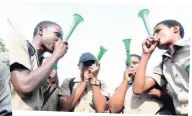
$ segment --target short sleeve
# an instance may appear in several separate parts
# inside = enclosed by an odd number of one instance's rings
[[[100,81],[101,83],[101,89],[102,95],[106,97],[108,99],[109,99],[109,95],[106,84],[102,81]]]
[[[69,83],[71,79],[72,78],[66,78],[61,85],[58,90],[58,95],[63,96],[63,95],[70,96],[71,96],[70,87],[69,88]]]
[[[161,67],[161,62],[159,65],[154,68],[152,72],[147,74],[146,76],[151,78],[154,79],[159,86],[163,86],[165,82],[162,77],[163,77],[163,71]]]
[[[27,42],[22,36],[16,33],[11,33],[8,38],[9,48],[9,52],[10,68],[13,64],[17,63],[24,66],[25,67],[30,70],[31,70],[31,66],[30,59],[28,51]]]
[[[10,73],[8,68],[5,64],[0,62],[0,102],[1,100],[0,105],[0,114],[3,115],[3,114],[6,115],[10,115],[11,111],[12,113],[11,102],[11,93],[9,84],[10,78]]]

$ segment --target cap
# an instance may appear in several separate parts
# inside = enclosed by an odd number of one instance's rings
[[[88,52],[84,53],[80,56],[79,63],[82,63],[86,61],[90,61],[91,60],[96,61],[96,60],[95,56]]]

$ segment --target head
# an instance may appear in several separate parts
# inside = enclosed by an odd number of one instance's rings
[[[154,36],[158,36],[160,38],[159,41],[158,47],[161,49],[167,49],[169,46],[174,44],[176,40],[177,41],[179,39],[183,38],[184,36],[184,29],[183,27],[178,21],[174,20],[166,20],[159,22],[154,28]]]
[[[131,65],[128,64],[127,59],[126,60],[126,65],[127,69],[129,67],[136,69],[139,65],[139,61],[140,63],[141,56],[140,56],[136,54],[132,54],[130,55],[131,57]]]
[[[34,30],[34,31],[33,35],[35,39],[36,37],[39,38],[41,46],[45,52],[46,51],[52,53],[54,49],[55,42],[59,40],[59,39],[63,39],[63,33],[62,29],[59,25],[54,22],[48,21],[43,21],[39,23],[38,23]]]
[[[80,57],[78,66],[81,71],[81,74],[84,75],[84,74],[89,72],[89,70],[88,70],[90,66],[94,65],[96,63],[96,59],[95,56],[88,52],[84,53],[80,56]]]

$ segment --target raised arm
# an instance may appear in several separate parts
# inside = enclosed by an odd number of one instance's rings
[[[88,82],[88,80],[83,81],[79,87],[78,87],[73,95],[71,95],[70,86],[69,88],[70,77],[69,79],[65,79],[63,83],[59,89],[59,100],[60,110],[63,111],[68,111],[68,112],[72,110],[78,102],[80,99],[80,98],[84,91]]]
[[[158,38],[154,37],[148,37],[142,44],[143,49],[143,53],[140,61],[139,67],[137,69],[135,78],[134,82],[133,89],[134,94],[141,94],[155,85],[155,81],[152,76],[152,78],[147,78],[145,74],[147,65],[148,63],[148,61],[152,53],[155,49],[157,45]]]
[[[53,68],[53,66],[58,60],[60,58],[66,53],[67,49],[67,45],[63,45],[67,43],[65,43],[62,41],[60,41],[56,42],[54,51],[52,56],[48,59],[46,63],[38,68],[39,69],[33,70],[31,68],[31,62],[30,62],[28,50],[24,42],[19,42],[15,41],[14,38],[14,42],[9,42],[13,44],[10,44],[10,47],[11,46],[9,50],[10,60],[11,81],[15,90],[16,90],[21,97],[27,96],[27,95],[31,94],[34,90],[38,89],[41,85],[49,76]],[[19,56],[18,54],[19,52]]]
[[[131,80],[131,76],[130,78],[129,74],[133,74],[134,73],[133,70],[129,69],[126,69],[124,73],[124,79],[120,86],[111,98],[110,97],[109,104],[109,111],[112,113],[120,113],[122,110],[124,106],[124,102],[125,98],[129,83]]]

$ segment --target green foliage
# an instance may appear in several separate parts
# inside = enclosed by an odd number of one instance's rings
[[[8,52],[8,49],[7,49],[5,44],[3,40],[3,39],[0,38],[0,53],[1,53],[5,52],[3,53]],[[6,61],[2,61],[2,62],[7,64],[8,67],[9,65],[9,60],[4,60]]]
[[[0,38],[0,52],[8,52],[8,50],[5,45],[4,41]]]

